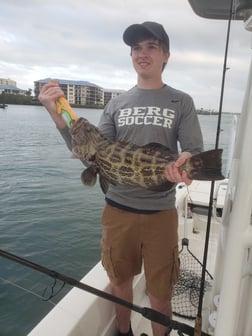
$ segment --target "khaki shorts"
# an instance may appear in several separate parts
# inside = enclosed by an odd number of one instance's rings
[[[177,281],[179,273],[178,242],[178,236],[177,232],[178,224],[177,212],[175,208],[151,214],[136,214],[113,207],[107,204],[104,209],[102,220],[103,227],[102,246],[102,263],[113,285],[120,285],[131,277],[141,272],[143,262],[146,280],[147,291],[156,297],[162,300],[171,299],[173,285]]]

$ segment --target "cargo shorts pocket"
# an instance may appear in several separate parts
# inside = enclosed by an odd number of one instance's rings
[[[178,247],[177,245],[173,250],[173,262],[171,278],[171,287],[175,285],[175,284],[178,280],[180,273],[180,263]]]
[[[115,268],[113,263],[112,254],[112,248],[107,246],[106,247],[103,241],[101,243],[102,252],[101,255],[101,261],[103,266],[106,271],[109,278],[112,283],[116,283],[116,279],[117,279]]]

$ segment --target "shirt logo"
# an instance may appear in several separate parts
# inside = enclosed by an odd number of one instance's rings
[[[137,107],[121,109],[119,110],[118,123],[119,127],[125,126],[136,125],[153,125],[162,127],[167,128],[172,128],[175,116],[175,111],[171,109],[165,108],[161,109],[160,107],[152,106],[146,107]]]

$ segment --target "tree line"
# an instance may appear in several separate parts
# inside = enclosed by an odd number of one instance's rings
[[[26,92],[26,95],[19,94],[15,94],[3,92],[0,95],[0,104],[3,105],[13,104],[28,105],[34,105],[36,104],[36,100],[35,102],[34,99],[31,94],[31,89]]]

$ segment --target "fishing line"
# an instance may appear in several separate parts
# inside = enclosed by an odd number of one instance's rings
[[[207,259],[209,243],[211,223],[212,210],[213,206],[214,190],[214,186],[215,184],[213,180],[211,183],[211,187],[209,201],[207,223],[205,239],[205,244],[203,258],[203,263],[201,279],[199,300],[197,316],[195,322],[195,329],[194,336],[200,335],[202,324],[202,315],[203,301],[205,281]],[[234,15],[233,6],[234,8],[234,0],[231,0],[230,7],[227,30],[226,39],[225,52],[224,57],[221,88],[219,107],[217,127],[215,145],[215,149],[218,149],[219,143],[219,139],[221,130],[220,126],[221,124],[221,120],[223,103],[224,91],[226,75],[226,71],[228,70],[227,65],[227,61],[229,42],[231,22]]]
[[[186,185],[188,197],[189,197],[191,203],[193,203],[192,198],[190,192],[189,187],[190,186]]]
[[[2,283],[6,283],[10,285],[26,292],[36,297],[38,297],[38,298],[48,302],[54,306],[57,304],[50,300],[53,297],[48,297],[48,299],[45,299],[44,295],[39,295],[39,294],[34,292],[11,281],[0,276],[0,279],[4,282]],[[53,298],[55,296],[54,294]]]
[[[43,290],[42,296],[44,301],[51,301],[49,300],[55,297],[61,292],[65,285],[65,282],[63,281],[59,289],[55,291],[56,286],[58,282],[57,283],[57,279],[54,279],[53,284],[50,286],[45,287],[44,292]],[[47,292],[48,292],[48,288],[50,288],[50,293],[47,298],[46,296]]]

